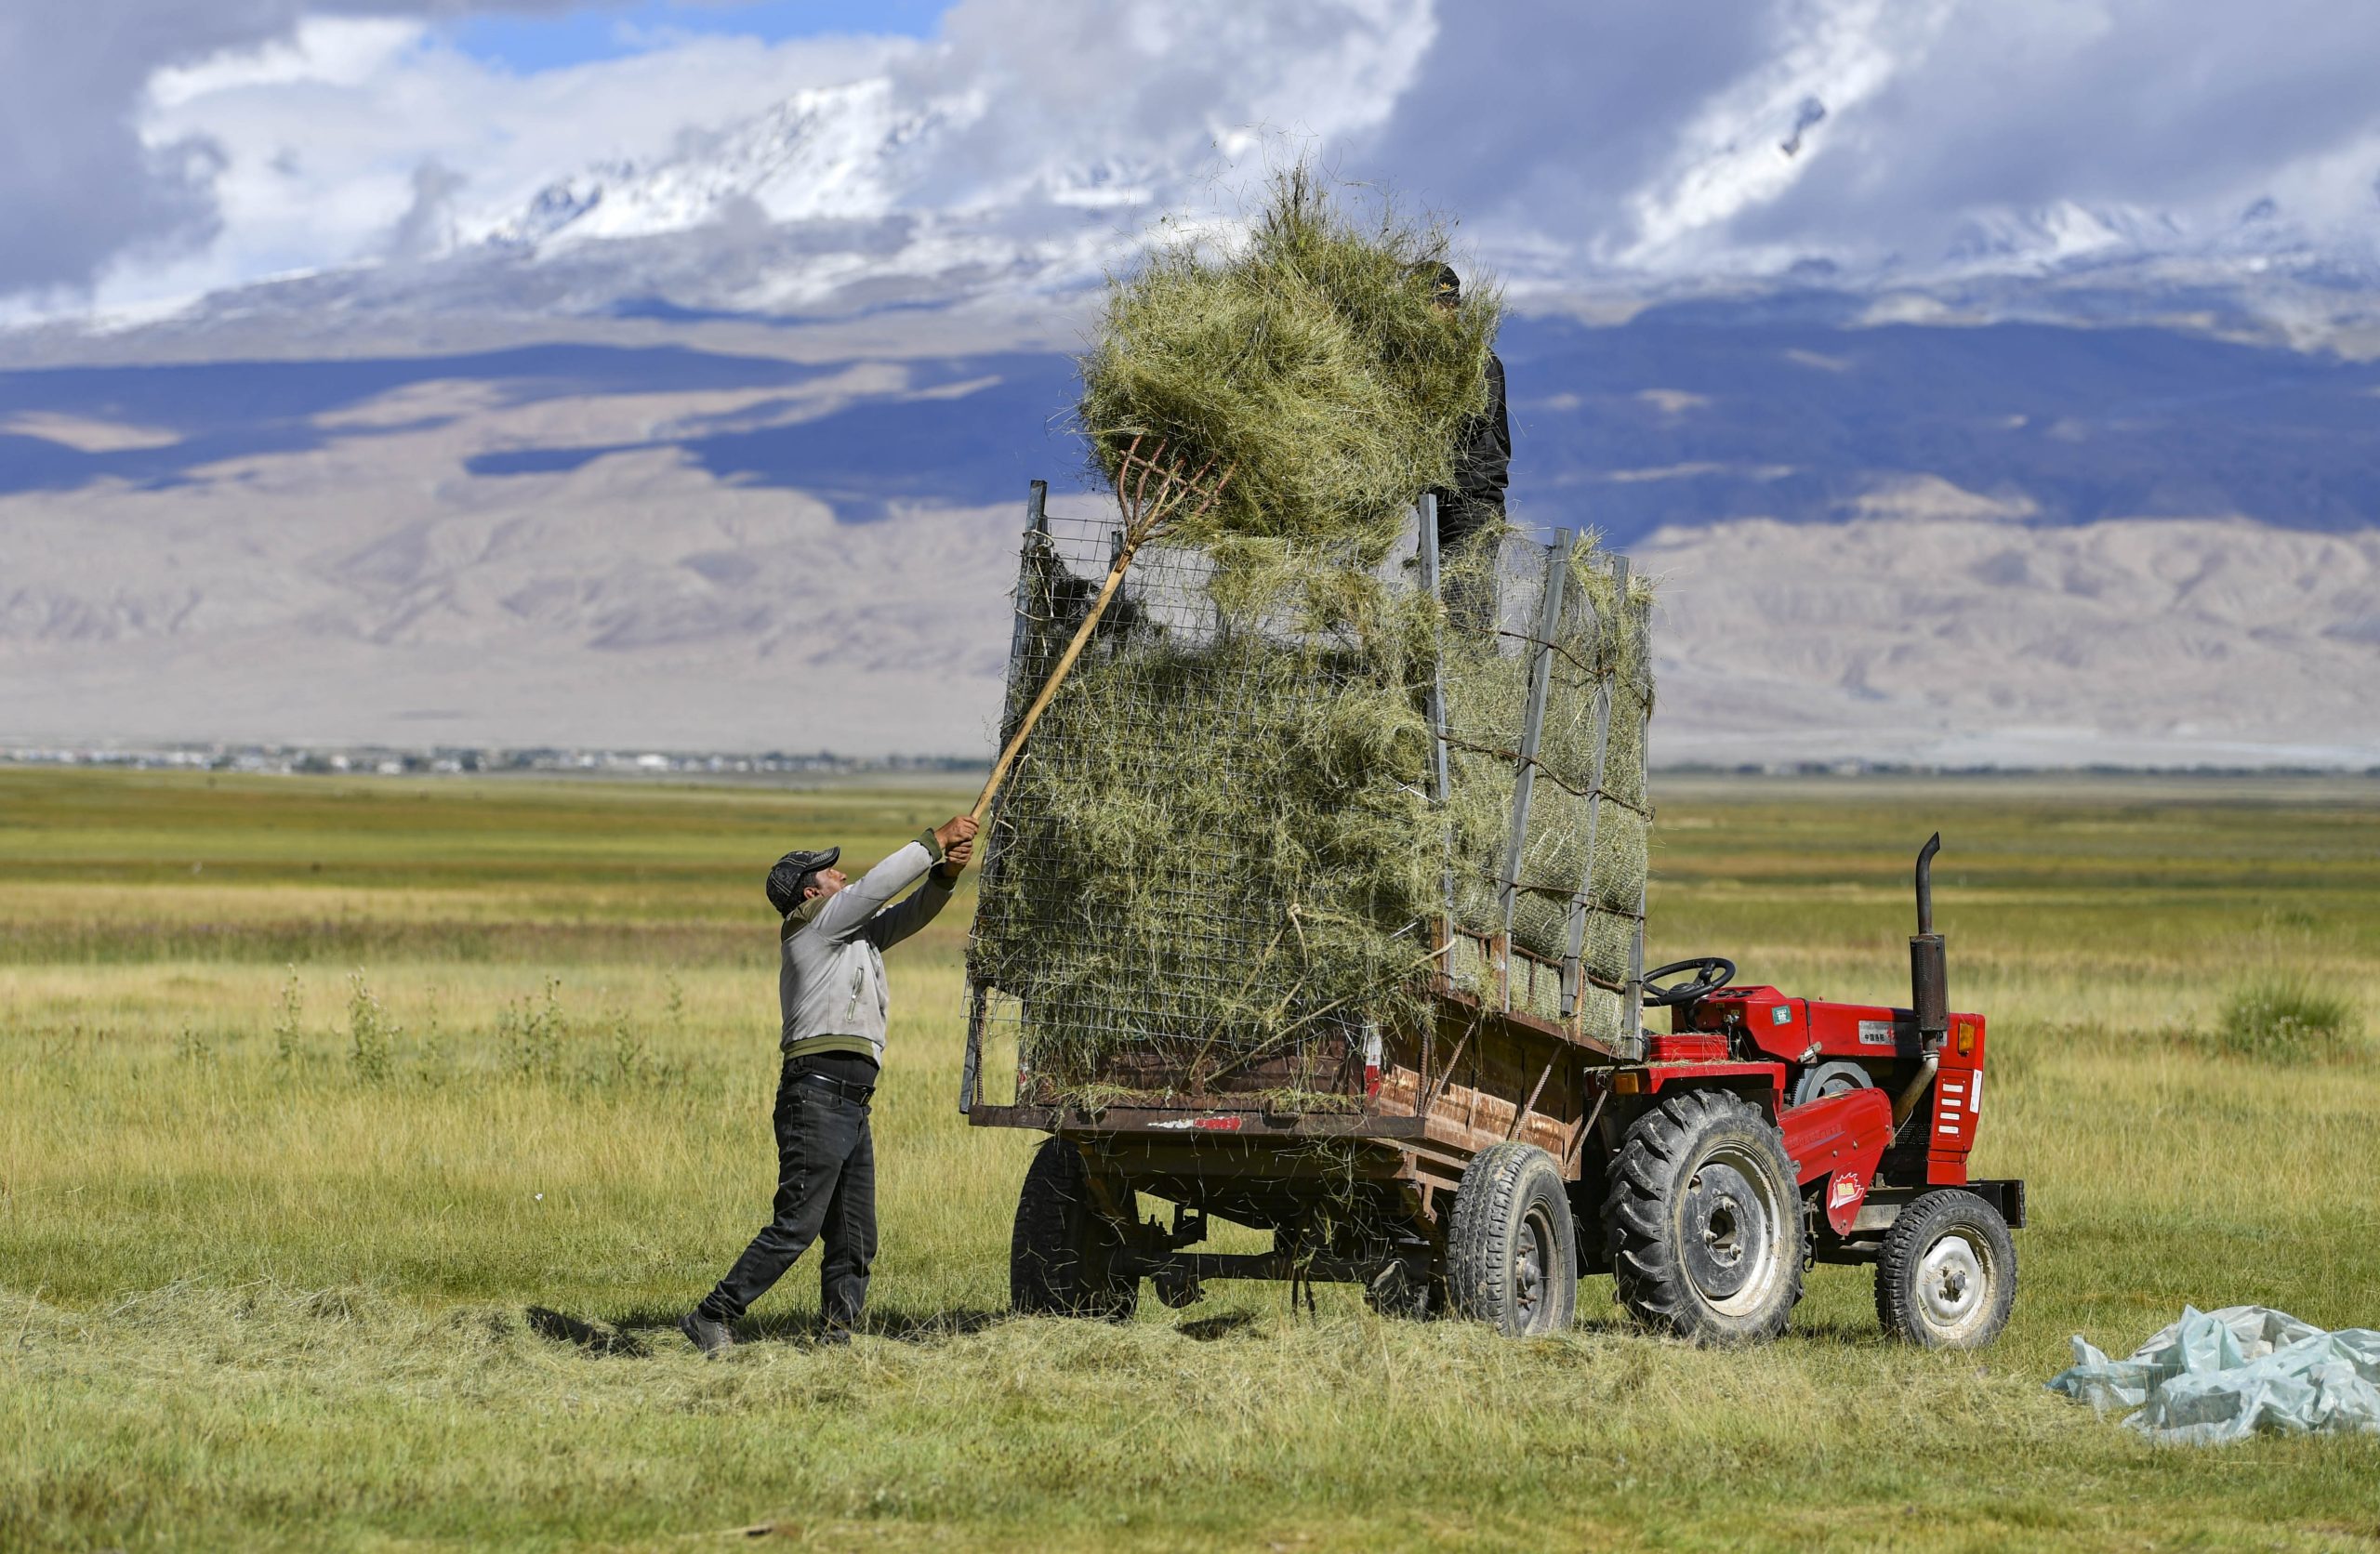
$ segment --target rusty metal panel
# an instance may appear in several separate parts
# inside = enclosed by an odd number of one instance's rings
[[[1107,1107],[1093,1113],[1079,1108],[1025,1104],[1009,1107],[978,1105],[968,1115],[972,1126],[1020,1127],[1067,1133],[1141,1133],[1247,1140],[1342,1138],[1351,1139],[1396,1139],[1420,1136],[1422,1130],[1418,1117],[1326,1113],[1283,1113],[1182,1108]]]

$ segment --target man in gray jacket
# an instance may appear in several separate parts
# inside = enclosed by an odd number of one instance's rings
[[[929,923],[948,901],[972,853],[977,823],[959,815],[903,847],[854,883],[835,867],[840,849],[787,853],[773,868],[766,882],[770,902],[782,914],[780,982],[783,1064],[773,1117],[780,1170],[773,1218],[711,1292],[679,1325],[708,1355],[734,1344],[729,1325],[773,1286],[813,1240],[822,1240],[821,1313],[825,1339],[843,1342],[862,1312],[877,1237],[869,1106],[883,1051],[889,1006],[882,953]],[[895,905],[893,902],[923,875],[927,882]]]

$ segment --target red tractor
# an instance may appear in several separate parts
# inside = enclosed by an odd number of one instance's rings
[[[1943,938],[1932,930],[1930,875],[1938,836],[1918,856],[1910,1008],[1793,998],[1770,986],[1735,986],[1732,963],[1710,956],[1630,978],[1633,1040],[1595,1041],[1572,1021],[1542,1017],[1526,984],[1564,971],[1495,938],[1462,946],[1443,921],[1435,931],[1499,968],[1488,996],[1441,979],[1424,1028],[1351,1038],[1334,1060],[1344,1107],[1279,1113],[1258,1098],[1277,1082],[1260,1066],[1178,1104],[1083,1109],[1020,1088],[1016,1105],[988,1105],[976,1092],[973,1034],[963,1104],[972,1123],[1050,1131],[1024,1182],[1012,1236],[1012,1293],[1018,1310],[1119,1317],[1131,1311],[1144,1277],[1169,1305],[1194,1302],[1210,1278],[1355,1281],[1377,1308],[1415,1315],[1448,1309],[1520,1335],[1568,1326],[1581,1274],[1610,1272],[1619,1302],[1646,1325],[1703,1343],[1767,1339],[1783,1333],[1812,1262],[1873,1264],[1877,1313],[1888,1335],[1929,1347],[1974,1348],[1992,1341],[2008,1319],[2017,1277],[2011,1229],[2025,1223],[2022,1181],[1969,1179],[1986,1057],[1986,1019],[1948,1010]],[[1215,1218],[1274,1232],[1273,1250],[1245,1255],[1191,1251]],[[1641,1032],[1636,999],[1670,1010],[1668,1033]],[[1142,1194],[1171,1202],[1170,1221],[1141,1216]]]
[[[1624,1121],[1606,1167],[1602,1217],[1620,1300],[1643,1321],[1691,1337],[1767,1337],[1778,1332],[1800,1288],[1802,1260],[1874,1264],[1876,1312],[1887,1334],[1929,1347],[1971,1348],[1990,1342],[2006,1324],[2016,1286],[2012,1229],[2025,1222],[2022,1180],[1971,1180],[1966,1168],[1978,1124],[1986,1046],[1985,1018],[1948,1011],[1944,938],[1932,930],[1930,869],[1939,835],[1921,850],[1916,868],[1918,934],[1911,940],[1912,1008],[1792,998],[1771,986],[1730,986],[1736,968],[1716,956],[1659,968],[1648,976],[1646,1002],[1670,1007],[1672,1033],[1648,1036],[1648,1062],[1612,1070],[1609,1089]]]

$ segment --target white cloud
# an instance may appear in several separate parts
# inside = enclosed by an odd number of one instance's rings
[[[1854,262],[1934,263],[1946,255],[2037,254],[2044,262],[2111,248],[2184,246],[2220,241],[2255,203],[2271,197],[2277,225],[2367,251],[2380,209],[2371,198],[2380,101],[2369,89],[2369,61],[2380,54],[2380,9],[2350,0],[1958,0],[1928,31],[1884,39],[1893,66],[1836,127],[1836,154],[1816,159],[1776,198],[1734,218],[1716,235],[1728,244],[1836,254]]]
[[[1911,60],[1922,58],[1948,18],[1949,0],[1821,0],[1797,7],[1779,52],[1696,106],[1677,130],[1677,146],[1670,161],[1632,197],[1633,239],[1617,256],[1621,264],[1643,269],[1673,268],[1737,217],[1784,196],[1808,169],[1835,150],[1825,124],[1848,118]]]
[[[1802,258],[1922,274],[1959,262],[2053,261],[2100,248],[2219,244],[2257,200],[2272,198],[2276,229],[2368,253],[2380,216],[2380,99],[2368,88],[2369,61],[2380,56],[2380,7],[2348,0],[1610,0],[1591,7],[1469,7],[1448,14],[1443,39],[1364,165],[1401,171],[1436,202],[1469,212],[1474,232],[1524,278],[1567,279],[1606,266],[1670,275],[1773,271]],[[1792,135],[1805,99],[1823,105],[1825,117]]]
[[[363,87],[397,58],[418,44],[428,28],[421,21],[389,18],[311,18],[298,22],[291,36],[274,39],[254,47],[225,49],[184,65],[170,65],[156,72],[148,82],[148,98],[152,108],[168,112],[209,95],[271,86]]]
[[[2380,7],[2344,0],[1604,0],[1593,7],[1342,0],[1264,7],[1220,0],[1122,7],[1101,0],[959,0],[933,39],[818,39],[774,46],[723,36],[654,36],[645,53],[522,76],[457,53],[423,19],[480,6],[565,9],[581,0],[176,0],[139,51],[85,47],[63,0],[13,0],[0,14],[0,84],[33,105],[0,122],[1,201],[40,234],[0,251],[0,295],[101,278],[97,300],[122,309],[283,271],[430,253],[445,237],[495,230],[548,184],[610,160],[639,163],[643,202],[582,223],[577,238],[684,227],[747,249],[769,220],[912,221],[922,248],[896,264],[851,249],[846,270],[956,262],[995,272],[1026,252],[1095,265],[1162,210],[1226,217],[1254,173],[1297,151],[1463,217],[1469,244],[1520,282],[1774,272],[1812,258],[1897,279],[2193,245],[2270,253],[2299,244],[2369,255],[2380,218],[2380,108],[2363,67],[2380,53]],[[764,144],[735,168],[704,160],[758,114],[799,92],[840,87],[817,112],[846,116],[772,168]],[[154,6],[161,0],[73,0],[73,13]]]
[[[162,71],[184,70],[227,51],[259,48],[286,38],[309,13],[396,15],[411,12],[452,15],[483,4],[517,11],[566,8],[578,0],[9,0],[0,7],[0,204],[11,225],[0,250],[0,294],[74,293],[112,262],[205,248],[220,227],[212,188],[225,163],[220,149],[205,138],[137,127],[150,82]]]
[[[423,22],[318,17],[305,21],[288,40],[159,74],[142,132],[153,143],[197,138],[219,149],[224,165],[213,186],[223,234],[204,251],[169,265],[119,269],[98,288],[102,307],[126,307],[288,271],[428,251],[430,232],[414,219],[429,167],[444,219],[456,223],[464,208],[515,208],[553,177],[597,159],[659,155],[687,132],[748,116],[798,88],[875,72],[915,45],[906,40],[808,40],[772,46],[721,36],[690,36],[654,52],[519,77],[455,51]]]
[[[1276,13],[1217,0],[1126,10],[1013,0],[960,0],[935,40],[820,38],[772,46],[721,35],[670,36],[646,53],[519,77],[456,52],[421,20],[311,16],[284,37],[160,70],[150,81],[140,133],[150,145],[205,144],[220,158],[210,190],[221,233],[172,261],[117,264],[97,288],[99,307],[122,311],[282,272],[424,253],[436,234],[498,231],[547,185],[594,165],[633,162],[649,170],[676,154],[690,171],[645,188],[643,205],[612,204],[574,227],[573,240],[708,223],[733,243],[762,210],[776,220],[869,218],[900,212],[998,218],[1017,230],[1104,221],[1104,238],[1058,244],[1091,264],[1157,209],[1236,188],[1233,164],[1335,147],[1383,122],[1418,71],[1435,31],[1429,0],[1336,0]],[[785,103],[760,144],[724,148],[755,165],[717,169],[721,133]],[[814,119],[801,155],[761,167],[805,113]]]

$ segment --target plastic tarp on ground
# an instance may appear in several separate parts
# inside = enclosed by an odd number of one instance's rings
[[[2238,1306],[2204,1313],[2187,1306],[2180,1320],[2155,1335],[2125,1360],[2112,1361],[2077,1335],[2072,1340],[2076,1363],[2046,1385],[2100,1410],[2131,1409],[2123,1425],[2157,1441],[2195,1444],[2241,1440],[2261,1429],[2283,1432],[2380,1431],[2380,1331],[2362,1328],[2327,1332],[2284,1313],[2259,1306]]]

